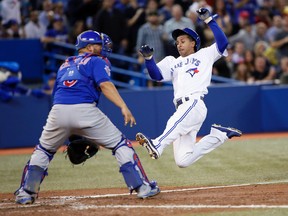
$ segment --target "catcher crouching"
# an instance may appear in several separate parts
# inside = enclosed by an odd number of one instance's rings
[[[110,78],[110,72],[111,66],[107,56],[112,51],[110,46],[112,43],[111,39],[106,35],[92,30],[88,30],[78,35],[76,45],[79,55],[68,57],[58,70],[54,88],[52,93],[53,99],[53,105],[51,109],[39,140],[39,144],[35,148],[29,160],[24,168],[19,189],[14,193],[16,203],[21,204],[30,204],[34,203],[39,193],[41,184],[47,174],[48,167],[58,149],[68,140],[70,136],[75,134],[81,137],[81,139],[74,139],[71,143],[68,155],[72,163],[77,164],[82,163],[98,151],[98,146],[111,150],[118,163],[119,169],[130,192],[137,191],[137,197],[142,199],[154,196],[161,192],[155,181],[150,181],[145,173],[138,156],[133,148],[131,143],[111,121],[98,107],[100,95],[102,94],[118,107],[124,117],[124,123],[131,127],[136,124],[136,120],[117,90]],[[77,154],[79,150],[83,154]]]

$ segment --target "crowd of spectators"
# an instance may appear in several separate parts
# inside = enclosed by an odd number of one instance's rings
[[[155,58],[158,62],[165,56],[169,55],[178,56],[171,33],[174,29],[188,27],[197,31],[201,38],[201,48],[210,45],[213,41],[213,35],[210,29],[197,19],[196,10],[201,7],[209,8],[213,14],[218,14],[217,21],[229,39],[229,56],[216,62],[213,69],[215,75],[236,79],[248,83],[279,83],[288,84],[287,74],[288,62],[288,11],[287,0],[23,0],[2,0],[0,8],[1,21],[0,28],[0,38],[38,38],[45,44],[52,42],[62,42],[74,44],[79,33],[87,29],[91,29],[108,34],[113,42],[113,52],[120,54],[138,58],[139,62],[143,62],[137,51],[142,44],[150,44],[156,49]]]

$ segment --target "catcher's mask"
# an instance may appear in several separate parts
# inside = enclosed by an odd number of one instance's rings
[[[103,40],[104,46],[102,46],[101,55],[104,57],[109,57],[110,53],[112,53],[112,51],[113,43],[111,39],[107,34],[103,33],[101,33],[101,34]]]

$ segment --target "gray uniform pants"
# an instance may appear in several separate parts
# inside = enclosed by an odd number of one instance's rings
[[[43,129],[40,139],[40,144],[47,150],[51,152],[56,152],[61,147],[71,134],[75,134],[80,135],[91,140],[105,148],[112,149],[122,140],[122,134],[103,112],[93,104],[85,104],[80,104],[66,105],[58,104],[53,106],[49,114],[46,124]],[[36,165],[46,169],[48,166],[50,161],[45,152],[36,149],[31,156],[30,165]],[[119,165],[120,166],[130,161],[133,162],[133,157],[134,151],[130,148],[126,146],[120,148],[116,151],[115,156]]]

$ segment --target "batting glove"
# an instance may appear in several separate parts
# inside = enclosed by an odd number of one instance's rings
[[[198,18],[203,21],[207,24],[214,18],[211,16],[211,12],[206,8],[200,8],[196,11],[198,14]]]
[[[148,45],[142,45],[140,49],[139,50],[140,54],[147,60],[150,60],[151,59],[153,55],[154,49],[149,47]]]

